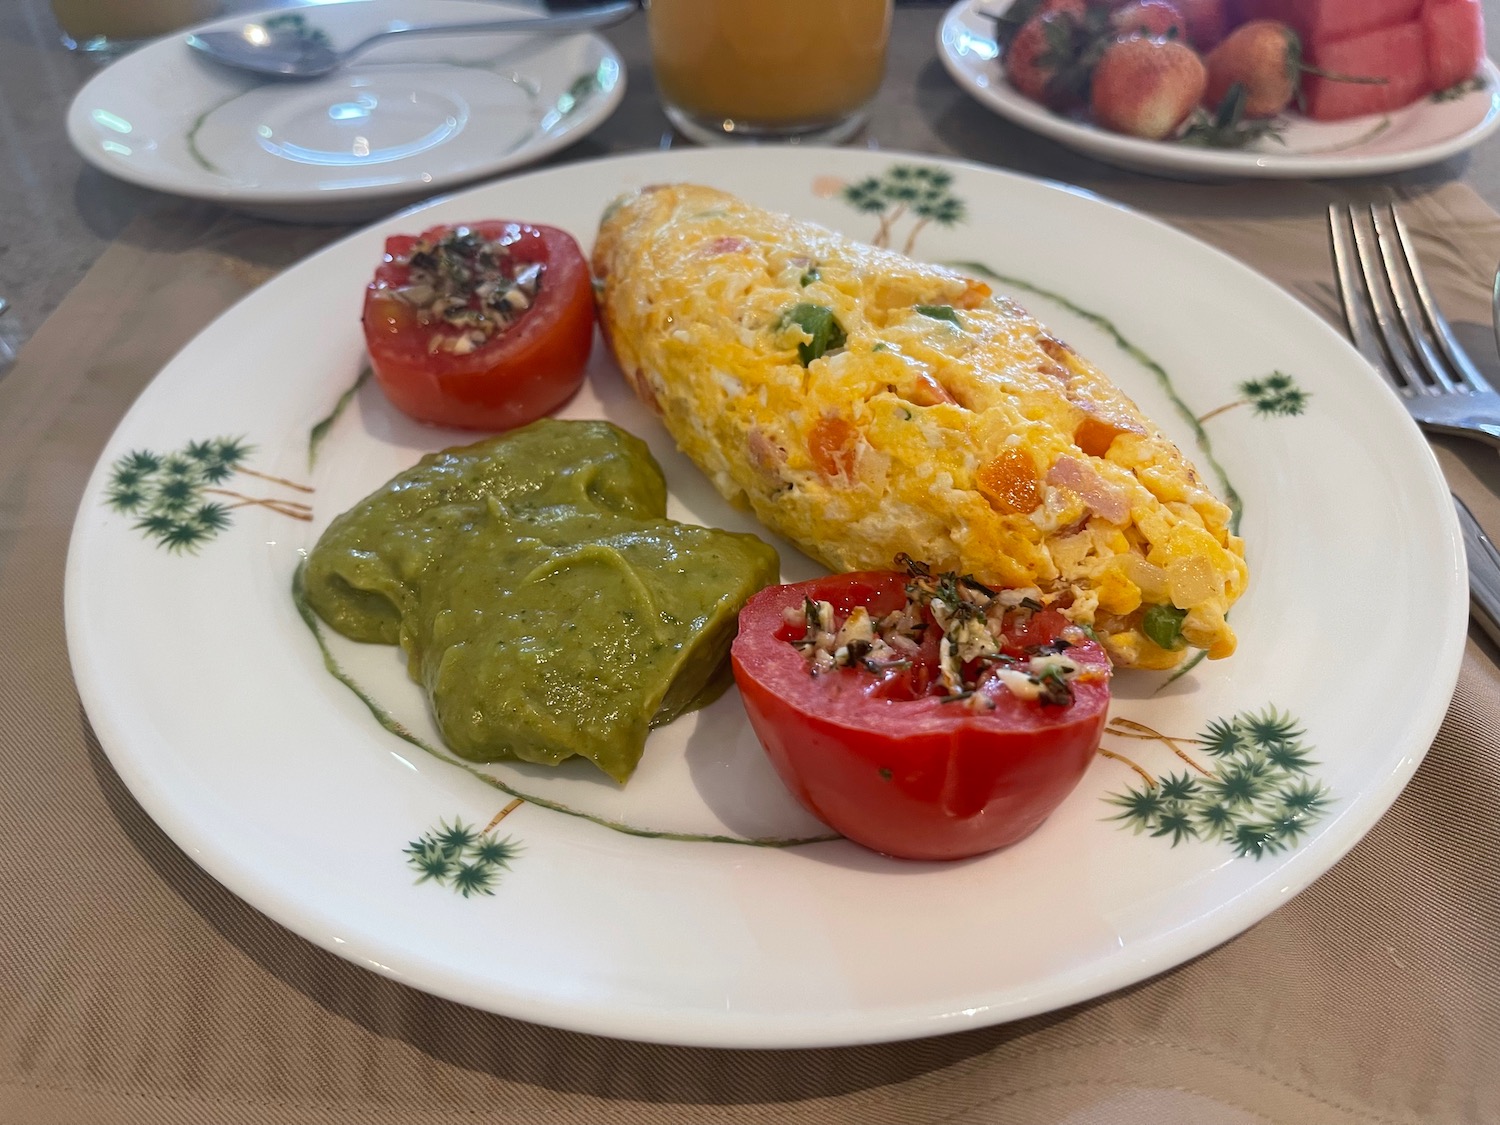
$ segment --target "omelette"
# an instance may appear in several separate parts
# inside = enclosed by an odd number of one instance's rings
[[[629,384],[719,490],[817,560],[837,571],[891,568],[901,554],[1055,608],[1094,631],[1118,666],[1174,668],[1195,648],[1219,659],[1233,653],[1237,641],[1225,615],[1248,581],[1242,542],[1230,529],[1230,509],[1212,494],[1180,450],[1100,371],[1011,300],[973,277],[858,242],[701,185],[648,186],[610,205],[592,255],[602,330]]]

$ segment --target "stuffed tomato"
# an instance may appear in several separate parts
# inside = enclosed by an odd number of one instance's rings
[[[557,228],[506,221],[488,221],[431,228],[420,235],[397,235],[387,240],[384,258],[366,292],[363,325],[372,368],[386,396],[405,414],[428,423],[483,430],[509,429],[535,420],[568,401],[582,381],[593,340],[594,306],[589,266],[574,238]]]
[[[916,563],[907,570],[845,574],[762,590],[745,605],[731,652],[734,674],[751,723],[780,777],[808,810],[851,840],[892,856],[923,860],[955,859],[980,854],[1016,842],[1036,829],[1076,785],[1098,747],[1107,715],[1111,666],[1105,651],[1083,630],[1019,591],[995,591],[955,574],[933,576]]]

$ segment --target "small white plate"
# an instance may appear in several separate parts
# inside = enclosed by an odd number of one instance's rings
[[[102,71],[81,90],[67,113],[68,138],[84,158],[107,173],[156,190],[213,201],[270,218],[344,220],[383,213],[448,188],[533,162],[588,134],[612,113],[623,96],[626,78],[620,58],[603,38],[587,34],[555,38],[498,34],[404,38],[379,45],[328,77],[306,82],[264,81],[217,66],[188,47],[183,32],[147,45]],[[250,20],[300,20],[326,34],[335,48],[347,47],[398,19],[410,22],[461,22],[535,13],[534,9],[474,0],[355,0],[218,21],[193,30],[232,29]]]
[[[1500,69],[1485,59],[1479,87],[1444,102],[1429,97],[1393,113],[1333,123],[1313,121],[1293,112],[1285,115],[1279,140],[1264,138],[1244,149],[1220,150],[1173,142],[1156,142],[1126,136],[1057,114],[1016,92],[1006,81],[998,55],[993,15],[1008,8],[1011,0],[961,0],[946,13],[937,33],[938,55],[954,80],[980,103],[1010,121],[1105,162],[1136,171],[1190,179],[1226,177],[1303,179],[1387,174],[1441,161],[1480,143],[1500,125]]]
[[[1451,696],[1466,634],[1468,596],[1457,518],[1433,456],[1392,393],[1343,339],[1296,300],[1244,266],[1168,227],[1080,192],[956,161],[841,149],[674,150],[564,166],[459,193],[351,236],[268,282],[206,329],[146,389],[107,444],[77,514],[65,581],[68,641],[81,699],[116,770],[150,815],[210,874],[285,926],[375,972],[463,1002],[532,1021],[627,1038],[719,1046],[790,1047],[919,1037],[1012,1019],[1083,1001],[1179,964],[1248,927],[1327,870],[1388,808],[1427,750]],[[423,698],[396,649],[323,634],[337,679],[290,595],[297,562],[332,518],[428,451],[472,437],[409,422],[368,382],[333,416],[364,361],[359,305],[388,234],[478,218],[523,218],[564,227],[588,246],[606,204],[624,190],[672,180],[705,183],[860,237],[1014,275],[997,282],[1114,378],[1195,460],[1213,489],[1242,503],[1251,585],[1233,611],[1240,651],[1168,683],[1165,673],[1120,673],[1104,748],[1076,790],[1037,833],[1011,848],[969,861],[928,865],[887,859],[843,841],[766,847],[823,830],[787,796],[753,736],[736,693],[654,732],[636,776],[622,789],[578,759],[558,769],[506,764],[471,770],[442,752]],[[752,517],[727,505],[631,393],[601,345],[565,417],[605,417],[646,440],[665,470],[674,518],[766,535]],[[781,543],[786,577],[813,575],[813,563]]]

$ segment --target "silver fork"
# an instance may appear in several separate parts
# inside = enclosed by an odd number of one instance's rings
[[[1429,431],[1472,437],[1500,447],[1500,397],[1462,349],[1428,289],[1404,225],[1394,207],[1388,204],[1358,209],[1338,204],[1329,208],[1329,228],[1338,286],[1346,324],[1357,349],[1391,384],[1416,422]],[[1500,555],[1464,503],[1454,496],[1466,548],[1475,621],[1500,646]]]
[[[1346,322],[1357,348],[1391,383],[1418,424],[1429,430],[1476,438],[1500,446],[1500,397],[1465,354],[1432,297],[1419,268],[1406,228],[1392,205],[1362,207],[1330,206],[1329,225],[1337,278]]]

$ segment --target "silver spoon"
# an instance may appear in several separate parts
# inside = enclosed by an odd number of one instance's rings
[[[1498,347],[1500,347],[1500,269],[1497,270],[1492,289],[1492,328],[1495,335]]]
[[[187,35],[186,44],[222,65],[263,75],[291,79],[306,79],[324,76],[377,43],[398,35],[498,32],[561,35],[597,29],[617,23],[639,10],[637,0],[621,0],[594,8],[563,14],[466,23],[409,24],[399,21],[340,52],[332,49],[321,32],[300,24],[285,28],[251,22],[234,31],[209,31]]]

